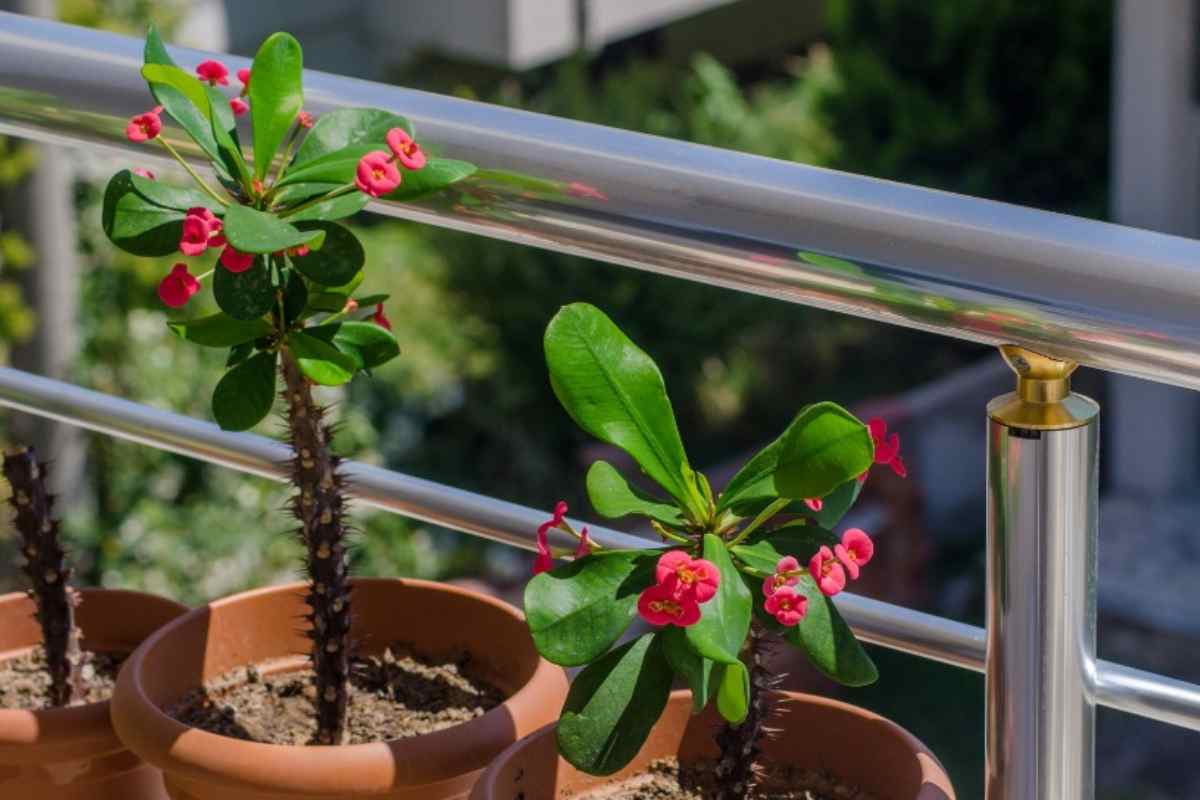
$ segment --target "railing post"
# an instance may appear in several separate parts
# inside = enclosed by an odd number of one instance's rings
[[[1098,511],[1098,404],[1070,391],[1069,377],[1076,365],[1005,344],[1000,350],[1018,376],[1017,391],[989,403],[987,568],[986,739],[986,800],[1092,800],[1094,784],[1094,684],[1096,632],[1096,550]]]

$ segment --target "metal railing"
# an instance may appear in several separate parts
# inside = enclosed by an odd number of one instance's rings
[[[1200,385],[1200,242],[309,71],[304,76],[310,110],[370,104],[413,118],[425,142],[446,154],[522,176],[517,183],[495,174],[478,185],[489,194],[485,212],[431,200],[415,204],[372,203],[373,211],[986,343],[1015,343],[1065,359],[1190,388]],[[1088,626],[1094,615],[1094,499],[1095,451],[1084,434],[1003,426],[992,433],[1009,449],[991,459],[1008,470],[992,491],[1003,513],[989,523],[989,563],[990,586],[989,631],[849,594],[839,596],[839,606],[858,634],[870,642],[974,670],[989,668],[989,800],[1074,800],[1091,796],[1091,706],[1099,704],[1200,731],[1200,686],[1095,659]],[[141,164],[151,151],[131,147],[122,134],[128,116],[149,106],[137,39],[0,13],[0,132],[77,146],[134,149]],[[286,445],[13,370],[0,368],[0,404],[265,477],[281,479]],[[542,512],[378,468],[348,464],[355,495],[369,505],[529,549]],[[1002,581],[1033,567],[1042,587],[1063,593],[1010,607],[999,602]],[[1079,511],[1053,513],[1054,464],[1080,469],[1078,479],[1062,478],[1059,499]],[[538,181],[547,186],[579,182],[596,190],[585,197],[528,190]],[[646,540],[589,525],[600,543],[642,547]],[[175,50],[176,60],[192,64],[212,54]],[[1012,685],[1031,690],[1046,703],[1013,694]],[[1011,730],[1027,730],[1032,736],[1014,741]],[[1074,713],[1079,730],[1062,727]],[[221,56],[237,68],[246,60]],[[1019,561],[1047,557],[1045,565]]]

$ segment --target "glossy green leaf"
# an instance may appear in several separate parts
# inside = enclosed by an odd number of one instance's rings
[[[526,586],[524,603],[528,626],[539,653],[549,661],[565,666],[578,666],[588,663],[607,651],[625,631],[637,615],[636,606],[639,594],[655,582],[655,567],[662,550],[640,551],[603,551],[568,563],[534,577]]]
[[[426,164],[422,169],[413,171],[401,168],[402,182],[396,190],[384,196],[384,199],[398,201],[412,201],[443,190],[449,186],[469,177],[477,171],[475,165],[464,161],[440,158],[428,158]]]
[[[296,270],[287,270],[286,275],[286,282],[283,297],[283,307],[285,325],[289,325],[300,318],[308,305],[309,293],[304,279]]]
[[[386,302],[391,296],[385,293],[380,293],[361,296],[355,299],[361,308],[365,308]]]
[[[184,212],[152,202],[136,190],[129,170],[122,170],[114,175],[107,185],[103,201],[102,216],[102,227],[109,239],[122,250],[140,256],[166,256],[177,252],[181,237]]]
[[[287,345],[296,359],[302,372],[310,379],[320,385],[341,385],[351,380],[357,368],[353,359],[329,343],[302,332],[293,332],[287,336]]]
[[[748,713],[750,696],[750,684],[748,671],[741,661],[726,665],[717,690],[716,701],[717,710],[725,720],[734,725],[739,725],[744,721]]]
[[[732,561],[725,543],[714,534],[704,534],[702,556],[716,566],[720,574],[720,582],[716,594],[706,603],[701,604],[701,620],[685,629],[687,637],[697,652],[706,657],[725,664],[736,663],[749,629],[751,614],[751,596]]]
[[[587,432],[628,452],[649,476],[665,489],[676,501],[699,517],[703,508],[689,477],[691,472],[660,371],[651,358],[637,346],[600,310],[582,302],[563,307],[549,323],[543,340],[552,389],[572,419]]]
[[[247,342],[231,347],[225,365],[227,369],[235,366],[243,362],[253,354],[254,350],[254,345],[250,342]]]
[[[276,301],[276,293],[265,259],[261,257],[256,257],[251,267],[241,273],[234,273],[218,264],[215,268],[213,279],[213,291],[218,307],[231,317],[241,320],[251,320],[262,316],[274,308]]]
[[[844,483],[833,491],[822,498],[822,507],[820,511],[815,512],[805,507],[802,512],[811,517],[822,527],[830,529],[836,526],[856,502],[861,492],[864,483],[855,478]]]
[[[878,680],[877,668],[837,609],[832,599],[823,594],[812,579],[803,575],[795,588],[808,598],[806,617],[796,626],[786,629],[783,637],[787,642],[804,650],[814,666],[833,680],[848,686],[866,686]]]
[[[834,403],[822,402],[803,409],[781,438],[774,480],[776,489],[780,496],[796,499],[823,497],[847,481],[856,478],[872,466],[874,454],[873,444],[867,427],[852,414]]]
[[[271,333],[273,327],[264,319],[238,320],[222,312],[213,315],[191,320],[167,323],[170,330],[181,338],[203,346],[223,348],[230,347],[255,340]]]
[[[362,192],[356,190],[343,195],[320,202],[293,214],[282,213],[282,217],[290,223],[294,223],[311,220],[318,220],[331,221],[346,218],[352,216],[365,207],[370,198]]]
[[[135,190],[143,197],[156,205],[181,211],[185,213],[193,207],[203,207],[208,208],[219,216],[223,215],[224,209],[205,193],[195,188],[177,186],[157,180],[152,180],[130,173],[130,180]]]
[[[252,185],[252,178],[237,138],[236,123],[226,97],[215,88],[207,85],[204,88],[209,97],[211,109],[211,127],[221,163],[229,174],[233,176],[243,189],[248,193]]]
[[[214,389],[212,404],[214,417],[222,429],[233,431],[248,430],[268,415],[274,402],[276,382],[275,364],[276,358],[274,353],[263,352],[255,355],[226,372]]]
[[[211,110],[209,98],[204,85],[199,79],[176,66],[163,64],[145,64],[140,72],[152,87],[165,86],[177,92],[200,113],[206,122],[211,119]],[[164,110],[170,111],[164,104]]]
[[[693,713],[700,713],[705,707],[716,688],[724,671],[724,667],[700,655],[687,639],[684,629],[674,626],[667,626],[659,632],[663,640],[665,655],[674,672],[681,676],[687,683],[692,693]]]
[[[313,182],[343,185],[353,182],[359,161],[365,154],[378,150],[386,150],[386,146],[375,144],[360,144],[349,146],[337,151],[327,154],[301,165],[294,166],[285,173],[277,185],[284,187],[296,184]]]
[[[255,175],[260,179],[265,177],[277,152],[287,136],[303,106],[302,73],[303,68],[301,47],[294,37],[281,31],[268,37],[259,48],[251,68],[253,78],[248,89],[254,148]]]
[[[560,752],[567,761],[583,772],[595,775],[610,775],[627,765],[639,751],[664,710],[671,690],[672,674],[660,636],[647,634],[636,640],[620,647],[585,668],[573,681],[557,727],[557,741]]]
[[[293,168],[353,145],[361,146],[372,145],[371,149],[386,149],[386,133],[393,128],[400,127],[412,136],[413,130],[407,118],[380,109],[359,107],[337,109],[320,115],[306,135],[293,160]]]
[[[303,231],[271,214],[241,205],[235,205],[228,208],[225,215],[223,232],[229,244],[242,253],[268,254],[310,242],[319,234],[313,230]]]
[[[281,207],[294,206],[304,201],[342,187],[343,184],[328,182],[303,182],[277,188],[274,193],[274,204]]]
[[[772,531],[756,532],[749,537],[747,541],[731,548],[734,557],[761,573],[773,573],[780,558],[793,555],[804,567],[822,546],[834,547],[839,541],[831,532],[811,523],[804,524],[790,524]]]
[[[210,112],[203,110],[204,106],[198,106],[182,91],[166,83],[149,82],[150,91],[158,104],[162,105],[171,118],[175,120],[214,162],[221,164],[221,158],[212,131]],[[168,54],[155,27],[151,25],[147,34],[144,51],[144,60],[146,65],[177,66]]]
[[[684,519],[682,512],[672,504],[657,500],[631,486],[614,466],[602,460],[594,462],[587,473],[586,485],[589,498],[595,511],[606,518],[617,518],[632,514],[645,516],[667,525],[678,527],[683,525]]]
[[[320,250],[314,250],[304,256],[289,256],[290,260],[302,274],[324,287],[338,287],[355,278],[365,264],[365,251],[356,236],[348,229],[336,223],[317,221],[300,222],[296,227],[308,235],[318,232],[324,233],[324,242]]]
[[[332,325],[336,328],[332,336],[332,344],[340,350],[353,358],[360,369],[373,369],[386,363],[400,354],[400,348],[392,332],[373,322],[347,321]]]

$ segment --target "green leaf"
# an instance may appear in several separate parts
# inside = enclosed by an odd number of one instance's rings
[[[717,692],[717,709],[723,718],[733,725],[739,725],[745,720],[748,713],[750,688],[749,674],[743,663],[739,661],[725,666]]]
[[[228,208],[225,215],[223,232],[229,244],[242,253],[268,254],[310,242],[317,234],[313,230],[302,231],[290,224],[279,219],[272,214],[241,205],[233,205]]]
[[[213,315],[191,320],[167,323],[170,330],[181,338],[203,346],[223,348],[246,343],[270,334],[273,328],[265,319],[238,320],[222,312]]]
[[[849,412],[834,403],[822,402],[803,409],[782,437],[774,479],[779,496],[797,499],[822,497],[847,481],[860,475],[872,465],[874,454],[873,444],[867,427]]]
[[[337,287],[354,279],[365,263],[365,251],[356,236],[348,229],[336,223],[320,221],[308,221],[297,224],[297,228],[307,234],[318,232],[324,233],[324,242],[320,250],[314,250],[304,256],[289,256],[290,260],[300,272],[313,281],[327,287]]]
[[[218,264],[215,268],[213,279],[213,287],[214,297],[220,309],[233,318],[240,320],[250,320],[263,316],[276,305],[276,290],[272,284],[270,272],[263,257],[259,256],[255,258],[251,267],[243,272],[235,273]]]
[[[700,605],[702,617],[699,621],[685,629],[688,640],[701,655],[724,664],[736,663],[749,629],[751,614],[751,596],[732,561],[725,543],[714,534],[704,534],[702,551],[703,557],[714,564],[720,573],[720,581],[717,592],[710,600]]]
[[[664,643],[664,653],[674,672],[682,676],[687,683],[692,693],[693,713],[700,713],[704,708],[720,680],[724,667],[702,656],[692,647],[685,634],[684,629],[671,625],[659,631]]]
[[[165,110],[188,134],[214,162],[221,164],[221,158],[212,130],[209,114],[204,112],[191,101],[185,93],[165,83],[149,83],[150,90],[157,103],[163,106]],[[147,36],[144,51],[144,60],[146,65],[156,65],[177,66],[168,54],[155,27],[151,24]]]
[[[428,158],[425,166],[419,170],[401,169],[402,181],[398,188],[382,198],[394,201],[411,201],[443,190],[449,186],[467,178],[476,172],[476,165],[463,161],[440,158]]]
[[[400,348],[392,332],[372,322],[347,321],[308,328],[306,333],[334,345],[338,349],[353,359],[359,369],[372,369],[386,363],[400,354]]]
[[[556,729],[559,751],[568,762],[586,774],[609,775],[627,765],[641,748],[665,707],[671,690],[672,674],[660,637],[648,634],[615,650],[586,668],[574,679]]]
[[[340,385],[350,381],[356,370],[356,365],[353,359],[329,343],[297,331],[288,335],[287,340],[288,347],[296,358],[302,372],[317,384],[324,385]]]
[[[185,212],[194,207],[210,208],[217,216],[223,215],[224,209],[213,201],[206,193],[194,188],[176,186],[156,180],[152,180],[130,173],[130,180],[137,193],[156,205]]]
[[[385,293],[375,294],[367,295],[356,298],[356,302],[359,304],[360,308],[365,308],[386,302],[391,296]]]
[[[773,573],[780,558],[793,555],[804,567],[822,546],[834,547],[840,542],[832,533],[814,524],[804,524],[790,524],[772,531],[752,533],[747,541],[731,548],[733,555],[748,566],[762,573]]]
[[[655,569],[661,550],[639,551],[602,551],[568,563],[534,577],[526,586],[524,603],[528,626],[539,653],[553,663],[565,666],[577,666],[586,664],[606,652],[625,631],[637,615],[637,601],[641,592],[655,583]]]
[[[398,126],[412,135],[413,131],[408,119],[391,112],[373,108],[343,108],[321,114],[306,135],[293,160],[293,166],[299,166],[350,146],[372,145],[371,149],[386,149],[386,132]]]
[[[833,680],[848,686],[866,686],[878,680],[877,668],[838,611],[832,599],[824,595],[809,576],[803,576],[795,588],[808,598],[806,617],[797,625],[787,629],[783,637],[788,643],[803,649],[814,666]]]
[[[675,506],[655,499],[631,486],[614,466],[601,460],[593,463],[587,474],[586,483],[589,498],[595,511],[606,518],[617,518],[632,514],[640,514],[670,526],[681,527],[684,523],[682,512]]]
[[[279,206],[292,206],[304,201],[342,187],[344,184],[328,182],[303,182],[276,188],[274,195],[274,203]]]
[[[214,417],[222,429],[233,431],[248,430],[268,415],[274,402],[276,381],[275,374],[275,353],[261,352],[232,368],[221,379],[215,387],[212,400]]]
[[[165,207],[152,202],[136,190],[129,170],[122,170],[114,175],[106,187],[102,211],[102,227],[109,239],[119,248],[134,255],[155,257],[170,255],[177,252],[182,233],[183,212],[177,209]]]
[[[254,350],[254,345],[250,342],[247,342],[231,347],[225,365],[227,369],[235,366],[243,362],[253,354]]]
[[[209,98],[212,111],[211,118],[211,127],[222,165],[229,174],[236,177],[242,188],[249,191],[252,186],[252,179],[237,138],[236,123],[226,97],[214,87],[204,86]]]
[[[211,110],[209,97],[205,90],[205,85],[194,76],[173,65],[157,64],[145,64],[140,72],[151,86],[152,94],[155,86],[164,86],[174,90],[184,97],[203,117],[206,122],[211,119]]]
[[[283,296],[283,309],[285,325],[289,326],[301,317],[308,305],[309,292],[304,278],[295,270],[288,270],[286,274],[286,284]]]
[[[347,194],[317,203],[294,214],[280,213],[291,223],[312,220],[332,221],[352,216],[364,208],[370,198],[365,194],[357,190]]]
[[[572,419],[587,432],[628,452],[649,476],[660,485],[680,504],[699,518],[704,512],[689,477],[691,473],[660,371],[651,358],[635,345],[601,310],[580,302],[563,307],[549,323],[543,340],[552,389]]]
[[[386,146],[377,144],[357,144],[332,152],[301,165],[295,166],[286,172],[277,185],[283,188],[295,184],[315,182],[342,185],[352,182],[355,178],[358,164],[362,157],[371,152],[378,150],[386,150]]]
[[[254,147],[255,175],[260,179],[265,177],[276,153],[287,136],[303,105],[302,74],[302,50],[296,39],[287,33],[279,32],[268,37],[259,48],[251,68],[252,80],[249,88],[250,108]]]
[[[858,499],[864,483],[855,478],[844,483],[833,491],[822,498],[823,502],[821,511],[815,512],[805,507],[802,512],[815,519],[822,528],[831,529],[837,525]]]

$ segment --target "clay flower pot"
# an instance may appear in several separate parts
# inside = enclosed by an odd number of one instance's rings
[[[379,653],[392,642],[410,642],[417,651],[431,655],[465,650],[481,676],[503,691],[509,700],[471,721],[429,734],[390,742],[326,747],[289,746],[255,743],[216,735],[178,723],[163,711],[191,690],[239,666],[262,663],[309,651],[309,640],[301,636],[304,583],[273,587],[233,596],[194,610],[158,631],[137,650],[123,668],[113,700],[114,725],[121,739],[138,755],[163,770],[169,794],[175,800],[265,800],[335,798],[395,798],[429,800],[465,797],[483,767],[510,744],[556,718],[568,688],[565,672],[538,657],[521,613],[507,604],[468,590],[419,580],[363,579],[354,580],[352,636],[362,654]]]
[[[955,800],[952,784],[936,758],[913,736],[889,720],[849,704],[812,695],[781,691],[778,696],[787,702],[787,713],[775,722],[782,732],[762,744],[768,759],[805,769],[823,769],[883,800]],[[715,714],[691,715],[691,697],[689,691],[674,691],[665,712],[638,755],[625,769],[613,776],[595,777],[577,771],[557,754],[554,725],[550,725],[509,748],[494,761],[475,786],[470,800],[561,800],[641,773],[656,759],[677,755],[682,762],[717,756],[712,734],[719,721]]]
[[[0,708],[0,798],[7,800],[161,800],[166,797],[160,772],[141,761],[121,744],[111,726],[108,701],[64,708],[29,711]],[[81,589],[83,601],[77,612],[77,623],[83,633],[83,646],[89,650],[131,652],[155,629],[188,610],[171,600],[137,592],[100,589]],[[0,660],[26,653],[41,641],[41,630],[33,616],[36,606],[23,592],[0,596]]]

